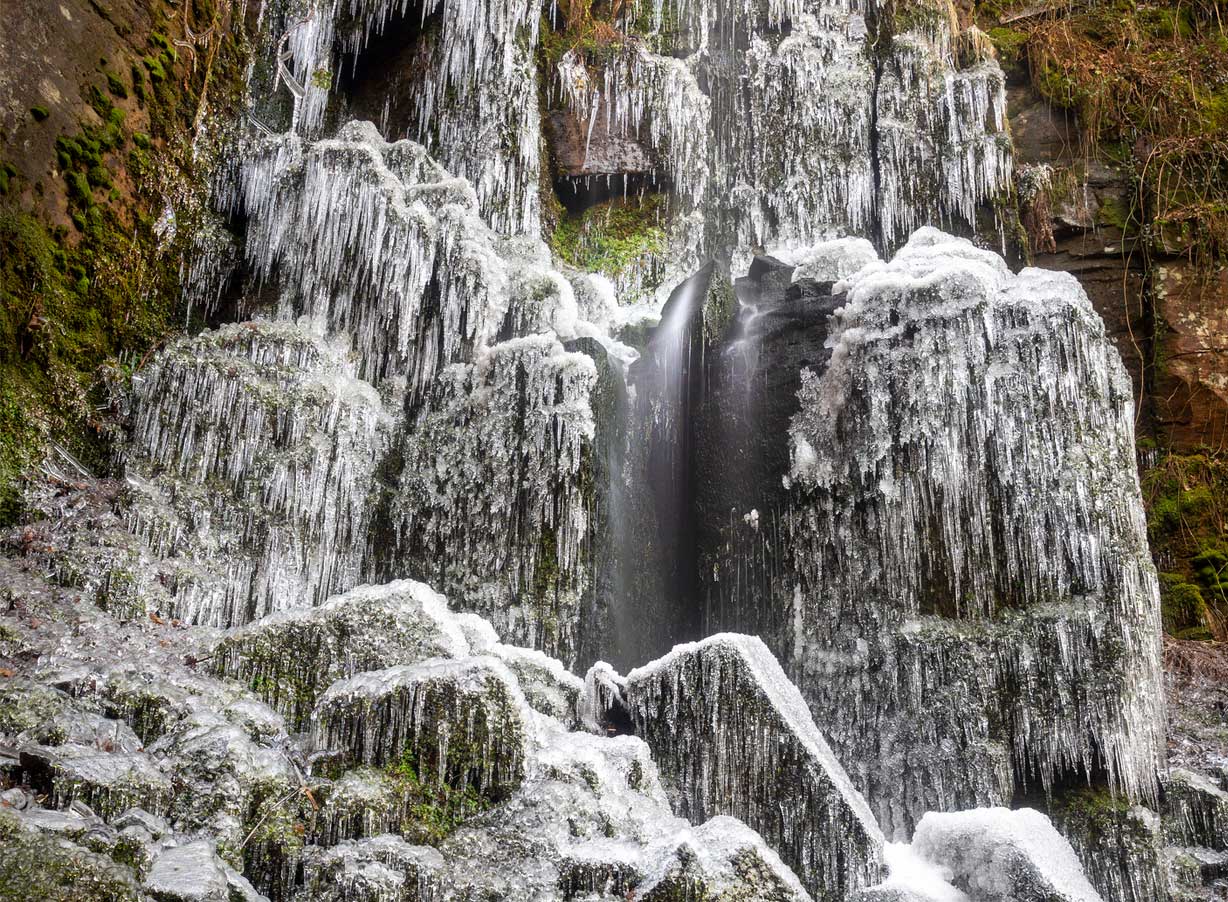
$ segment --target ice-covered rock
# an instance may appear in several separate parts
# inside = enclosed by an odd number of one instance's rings
[[[903,834],[923,811],[1007,803],[1019,781],[1049,785],[1061,773],[1106,770],[1110,785],[1136,800],[1154,797],[1162,743],[1163,695],[1160,681],[1158,601],[1134,459],[1133,410],[1129,381],[1096,313],[1072,276],[1029,269],[1014,276],[998,255],[924,228],[889,262],[865,266],[839,286],[848,298],[832,319],[831,362],[821,374],[805,374],[791,431],[793,510],[788,516],[792,569],[773,588],[781,618],[779,641],[827,736],[890,834]]]
[[[907,843],[887,843],[884,848],[884,859],[889,872],[887,879],[872,887],[861,890],[852,897],[854,902],[972,902],[967,895],[949,882],[951,872],[921,857]]]
[[[363,673],[334,683],[320,698],[313,716],[315,745],[340,750],[353,763],[387,767],[403,761],[413,768],[424,785],[464,790],[471,789],[483,798],[497,800],[514,790],[523,779],[526,735],[525,714],[529,710],[514,675],[498,660],[487,656],[452,660],[435,659],[419,664]]]
[[[1205,776],[1183,768],[1176,768],[1169,773],[1163,782],[1164,794],[1164,820],[1166,832],[1171,843],[1180,846],[1198,846],[1221,851],[1228,851],[1228,793],[1218,784]]]
[[[587,465],[595,429],[590,399],[597,377],[593,361],[584,354],[565,351],[556,337],[548,333],[513,339],[491,347],[469,364],[449,367],[433,387],[429,401],[411,429],[404,451],[406,460],[395,503],[400,548],[392,567],[410,568],[439,585],[458,608],[475,611],[489,620],[504,640],[541,649],[569,663],[575,659],[581,602],[590,580],[587,564],[591,475]]]
[[[485,0],[477,4],[435,0],[414,7],[405,0],[311,0],[293,3],[281,1],[262,7],[268,68],[278,67],[275,81],[257,84],[257,105],[267,105],[271,94],[284,84],[294,106],[290,126],[300,133],[314,137],[325,123],[325,114],[344,80],[336,73],[355,64],[374,40],[399,21],[432,22],[412,37],[386,36],[400,43],[416,41],[415,68],[408,80],[394,79],[375,111],[388,131],[393,107],[406,114],[396,125],[424,143],[452,169],[475,185],[484,215],[501,232],[530,232],[538,228],[539,126],[534,56],[542,7],[540,0]]]
[[[307,144],[292,136],[260,140],[241,157],[234,195],[222,201],[250,219],[245,248],[257,279],[277,278],[281,306],[288,315],[309,314],[347,336],[358,356],[358,375],[373,382],[388,376],[404,376],[417,394],[442,367],[473,346],[490,341],[507,311],[507,274],[493,247],[494,237],[478,216],[472,185],[447,173],[421,146],[408,141],[387,144],[370,123],[348,123],[335,138]]]
[[[679,202],[670,254],[699,238],[703,249],[688,265],[707,255],[744,255],[750,247],[779,242],[806,245],[833,231],[866,235],[889,247],[919,224],[974,223],[978,205],[1009,188],[1013,154],[1006,124],[1005,80],[989,42],[974,27],[962,31],[951,3],[917,0],[868,9],[850,0],[761,4],[724,0],[659,0],[631,23],[647,35],[591,63],[579,49],[563,55],[554,74],[561,103],[589,129],[647,143]],[[699,210],[698,225],[688,225],[686,213]]]
[[[1087,880],[1070,844],[1060,836],[1045,816],[1031,809],[990,808],[951,813],[928,813],[919,822],[912,845],[917,856],[951,871],[951,881],[979,902],[1101,902],[1101,897]]]
[[[609,733],[628,732],[631,726],[630,717],[624,697],[626,682],[608,662],[598,661],[589,668],[584,679],[584,693],[580,703],[579,713],[582,726],[588,731],[601,735]]]
[[[211,660],[217,674],[243,682],[275,709],[285,715],[292,729],[304,729],[319,695],[333,682],[366,671],[419,663],[431,658],[466,656],[470,647],[447,609],[447,600],[424,584],[405,579],[379,586],[363,586],[332,598],[319,607],[275,613],[228,635],[214,652]]]
[[[293,797],[301,782],[296,766],[282,749],[269,742],[256,742],[242,729],[212,710],[201,708],[149,746],[148,754],[177,787],[167,815],[177,828],[186,831],[206,831],[219,843],[233,850],[240,850],[254,827],[265,820],[268,812]]]
[[[645,738],[673,788],[678,812],[697,824],[717,815],[733,815],[758,831],[796,873],[814,898],[838,900],[860,887],[877,883],[882,871],[883,839],[872,813],[820,733],[802,697],[763,642],[756,637],[722,634],[694,644],[678,646],[672,653],[627,675],[624,694],[637,734]]]
[[[230,902],[230,887],[224,863],[217,857],[214,845],[205,839],[166,848],[155,859],[143,884],[145,891],[160,902]]]
[[[1090,882],[1107,902],[1144,902],[1165,897],[1171,887],[1163,848],[1171,839],[1166,837],[1160,814],[1101,788],[1084,787],[1078,788],[1069,787],[1052,795],[1045,809],[1054,826],[1070,843]]]
[[[442,887],[438,878],[444,862],[438,851],[427,847],[410,845],[398,836],[383,834],[364,840],[343,842],[328,848],[313,846],[305,850],[303,858],[303,884],[293,898],[302,902],[429,902],[440,897]]]
[[[557,660],[537,650],[495,643],[483,652],[503,661],[517,678],[527,703],[535,710],[556,719],[570,727],[578,727],[579,706],[584,690],[584,681],[570,672]]]
[[[672,900],[696,898],[724,902],[746,899],[767,900],[774,902],[807,902],[810,898],[796,876],[758,834],[736,819],[728,816],[717,816],[658,845],[654,850],[644,878],[629,897],[640,902],[668,902]]]
[[[142,752],[107,751],[96,747],[66,744],[52,748],[34,745],[22,746],[21,757],[24,772],[34,785],[47,785],[50,791],[50,802],[55,807],[68,807],[73,801],[79,801],[104,818],[110,818],[132,807],[141,807],[154,812],[166,812],[173,793],[172,781]]]
[[[356,584],[367,536],[372,475],[384,442],[385,415],[378,393],[355,377],[344,350],[308,327],[289,323],[257,322],[229,326],[181,340],[160,354],[135,378],[133,442],[127,467],[132,490],[131,527],[160,563],[159,581],[172,591],[172,616],[217,627],[242,624],[275,610],[321,601],[338,588]]]

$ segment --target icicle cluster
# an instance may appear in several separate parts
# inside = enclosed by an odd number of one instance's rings
[[[331,92],[339,80],[333,75],[347,59],[356,60],[374,36],[380,35],[394,18],[408,15],[423,23],[438,16],[439,28],[426,30],[418,39],[425,44],[423,77],[412,86],[415,115],[411,137],[424,142],[449,170],[473,183],[483,216],[498,231],[508,233],[532,233],[537,230],[540,127],[533,56],[541,14],[541,0],[430,0],[417,6],[406,0],[310,0],[304,9],[287,11],[280,20],[287,29],[275,46],[279,80],[290,92],[294,101],[293,131],[314,138],[323,126]]]
[[[816,900],[843,900],[856,888],[876,883],[882,875],[882,837],[875,819],[818,730],[803,699],[761,639],[723,633],[702,642],[678,647],[661,659],[628,674],[624,695],[638,734],[644,737],[677,793],[676,807],[695,824],[720,813],[734,815],[756,829],[793,869]]]
[[[350,335],[359,361],[359,375],[373,382],[387,376],[406,376],[412,393],[421,392],[440,367],[492,338],[505,313],[506,274],[492,247],[493,237],[478,217],[473,190],[466,181],[452,177],[418,145],[408,141],[386,144],[370,123],[350,123],[333,139],[304,146],[296,136],[262,140],[241,161],[233,196],[222,200],[231,210],[248,216],[247,256],[257,279],[278,281],[285,314],[303,313],[324,319],[332,329]]]
[[[572,661],[577,647],[576,627],[581,597],[588,584],[584,556],[589,524],[584,479],[595,427],[589,399],[598,375],[590,357],[566,351],[551,334],[509,340],[490,348],[469,365],[455,365],[443,373],[408,439],[401,485],[395,504],[403,560],[410,560],[468,608],[487,616],[505,636]]]
[[[599,122],[606,132],[625,136],[643,134],[661,162],[674,191],[688,211],[702,205],[709,178],[708,143],[710,100],[700,89],[694,73],[686,61],[651,53],[639,43],[630,43],[602,69],[600,84],[589,72],[581,57],[574,51],[568,51],[556,66],[562,99],[586,127],[589,137]]]
[[[1133,409],[1128,378],[1083,290],[1066,274],[1027,270],[1014,277],[998,256],[925,228],[889,264],[873,263],[844,283],[849,300],[833,318],[830,365],[822,375],[805,378],[792,431],[792,478],[800,493],[790,522],[797,573],[793,600],[795,664],[827,733],[890,830],[900,832],[923,810],[1007,800],[1014,783],[1049,785],[1057,775],[1106,767],[1111,785],[1133,798],[1152,798],[1163,743],[1157,584],[1150,558],[1134,460]]]
[[[708,253],[773,243],[809,243],[833,228],[876,236],[886,246],[924,222],[974,222],[978,205],[1010,186],[1011,146],[1006,132],[1004,78],[987,41],[974,29],[961,32],[945,1],[916,0],[878,13],[878,35],[869,35],[860,4],[846,0],[757,4],[736,0],[682,0],[669,6],[678,28],[662,35],[664,3],[659,1],[652,16],[657,30],[647,41],[684,58],[655,54],[633,40],[598,74],[591,73],[576,53],[565,54],[557,72],[563,103],[592,129],[600,117],[614,134],[647,136],[686,211],[702,206],[707,218]],[[699,90],[695,72],[703,72],[704,90]]]
[[[376,391],[354,377],[341,349],[307,327],[286,323],[252,322],[223,328],[173,345],[135,378],[134,423],[128,470],[134,497],[130,527],[162,563],[164,583],[175,587],[174,614],[186,620],[218,626],[240,625],[276,609],[322,600],[336,588],[355,584],[367,538],[373,470],[386,441],[387,419]]]
[[[976,205],[1007,190],[1012,182],[1012,147],[1006,127],[1005,78],[994,57],[992,47],[975,26],[960,35],[939,11],[930,11],[936,23],[928,28],[920,24],[892,38],[891,53],[877,85],[877,140],[880,186],[878,201],[884,243],[889,246],[924,224],[976,223]]]

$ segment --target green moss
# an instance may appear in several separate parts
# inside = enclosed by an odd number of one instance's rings
[[[139,63],[133,63],[130,70],[133,87],[133,92],[138,101],[143,103],[147,98],[147,93],[145,84],[146,78],[146,72]]]
[[[149,74],[149,78],[155,85],[166,80],[166,72],[160,59],[147,55],[141,59],[144,65]]]
[[[1165,565],[1160,577],[1162,609],[1165,629],[1172,635],[1199,634],[1228,614],[1228,535],[1223,528],[1228,521],[1228,461],[1214,454],[1166,454],[1156,465],[1142,474],[1144,497],[1148,513],[1148,531],[1153,554]]]
[[[0,162],[0,196],[7,195],[14,180],[18,175],[18,170],[9,163]]]
[[[43,122],[50,116],[50,112],[46,107],[40,106],[35,106],[30,109],[31,115],[36,122]]]
[[[402,809],[402,821],[399,832],[412,842],[439,845],[459,826],[488,807],[491,803],[470,787],[456,789],[446,784],[435,786],[432,781],[424,781],[419,777],[417,763],[412,754],[407,750],[400,760],[386,770]]]
[[[129,96],[127,88],[123,80],[116,74],[109,71],[105,73],[109,90],[111,94],[121,99],[125,99]]]
[[[617,276],[638,264],[644,263],[665,247],[665,232],[661,224],[665,200],[659,195],[653,194],[641,199],[617,199],[596,205],[579,214],[564,214],[558,221],[549,242],[553,250],[564,262],[583,270]]]
[[[987,34],[1002,61],[1006,63],[1014,63],[1021,59],[1025,50],[1028,38],[1028,33],[1005,27],[993,27],[988,30]]]

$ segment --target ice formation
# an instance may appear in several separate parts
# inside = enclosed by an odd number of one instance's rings
[[[900,832],[925,811],[1003,803],[1020,783],[1049,786],[1058,774],[1106,769],[1110,783],[1132,798],[1152,798],[1163,744],[1156,587],[1133,460],[1133,410],[1128,379],[1085,295],[1071,276],[1027,270],[1014,277],[996,255],[924,228],[888,263],[871,263],[842,284],[848,299],[832,320],[830,365],[804,380],[791,434],[796,501],[789,525],[796,576],[778,589],[778,604],[796,619],[782,639],[827,735],[889,832]]]
[[[478,355],[472,364],[457,364],[443,373],[406,441],[404,470],[394,507],[402,560],[421,561],[420,572],[489,620],[511,641],[535,646],[572,663],[576,655],[580,603],[588,585],[587,548],[592,491],[585,484],[595,427],[589,399],[598,377],[592,360],[584,354],[566,351],[552,334],[538,334],[503,342]]]
[[[962,32],[948,2],[920,2],[863,10],[861,4],[838,0],[756,4],[699,0],[658,4],[645,16],[650,28],[645,40],[633,38],[594,71],[575,50],[565,55],[556,67],[561,102],[591,131],[598,121],[607,132],[646,140],[680,209],[674,247],[695,239],[684,218],[690,210],[702,210],[702,255],[740,255],[749,247],[777,242],[808,244],[834,229],[868,235],[889,247],[922,223],[974,223],[979,205],[1009,189],[1013,158],[1005,121],[1005,81],[988,41],[974,28]]]
[[[218,627],[242,624],[275,610],[317,600],[357,582],[370,521],[371,481],[376,463],[385,446],[388,420],[380,397],[370,385],[356,378],[343,350],[307,324],[256,321],[229,326],[175,343],[134,379],[134,425],[127,470],[132,493],[131,528],[162,563],[161,582],[173,590],[173,616]]]
[[[760,639],[724,633],[694,644],[679,646],[664,657],[627,675],[624,696],[638,734],[645,738],[674,790],[678,812],[698,824],[715,815],[733,815],[756,829],[791,867],[816,899],[841,900],[856,888],[876,883],[881,873],[883,839],[876,821],[814,723],[805,701]]]
[[[583,123],[644,145],[670,246],[617,284],[555,271],[539,228],[538,26],[556,16],[533,0],[265,0],[249,131],[216,175],[214,201],[235,235],[211,219],[183,270],[196,313],[263,317],[177,341],[136,374],[128,470],[130,526],[143,542],[144,598],[200,644],[189,659],[121,667],[95,660],[46,667],[53,730],[23,724],[19,765],[57,806],[93,806],[99,832],[124,822],[149,834],[151,887],[195,881],[238,899],[255,897],[236,868],[273,899],[889,899],[1006,898],[1016,885],[1075,902],[1096,900],[1071,851],[1034,812],[925,812],[1008,803],[1018,792],[1096,773],[1131,800],[1154,798],[1161,739],[1156,597],[1134,469],[1129,385],[1086,298],[1068,278],[1028,270],[1014,277],[997,256],[923,228],[889,264],[875,257],[924,223],[969,226],[1010,181],[1003,78],[983,35],[959,28],[946,1],[864,5],[854,0],[666,0],[629,6],[615,24],[636,32],[593,62],[578,47],[563,54],[545,89]],[[626,527],[626,477],[655,453],[667,488],[685,496],[690,418],[735,304],[726,268],[775,243],[798,251],[789,301],[831,326],[830,365],[805,377],[791,431],[790,510],[758,505],[736,519],[763,547],[782,544],[757,615],[801,692],[759,638],[718,634],[621,677],[605,663],[576,678],[599,623],[630,635],[633,607],[602,620],[602,531]],[[1170,794],[1183,842],[1222,833],[1221,794],[1193,785]],[[654,333],[618,303],[696,268],[705,290],[681,291]],[[378,42],[408,45],[374,114],[360,95],[363,55]],[[644,573],[671,556],[677,536],[623,534],[621,553]],[[630,374],[623,400],[648,433],[629,435],[600,382]],[[84,835],[23,796],[23,823]],[[841,310],[811,303],[824,282],[847,294]],[[670,610],[637,625],[664,642]],[[658,522],[682,534],[684,498]],[[898,838],[917,828],[912,846],[885,846],[879,823]]]
[[[265,53],[277,57],[277,84],[284,84],[293,101],[292,129],[310,139],[321,132],[331,100],[342,83],[342,66],[353,66],[370,41],[397,20],[422,24],[437,20],[438,26],[421,29],[422,76],[414,83],[400,88],[410,92],[409,136],[423,143],[449,169],[473,184],[484,218],[502,233],[532,233],[538,226],[539,118],[532,53],[537,41],[542,4],[536,0],[489,0],[481,3],[437,0],[414,5],[405,0],[282,0],[270,3],[264,33],[279,35]]]
[[[370,122],[345,125],[336,137],[307,144],[294,135],[256,139],[237,160],[233,187],[220,196],[223,204],[248,218],[246,253],[257,280],[277,280],[282,316],[306,314],[325,320],[331,328],[349,336],[358,355],[359,375],[373,382],[388,376],[405,377],[412,393],[420,393],[440,369],[474,347],[491,342],[507,311],[507,274],[492,246],[494,239],[478,214],[471,184],[451,175],[414,142],[385,143]]]

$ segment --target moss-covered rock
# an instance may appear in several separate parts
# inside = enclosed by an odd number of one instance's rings
[[[449,615],[445,599],[420,582],[404,580],[377,587],[361,587],[331,599],[319,607],[271,615],[231,634],[217,648],[212,659],[217,674],[243,682],[272,707],[283,714],[292,729],[305,729],[318,696],[333,682],[366,671],[419,663],[429,658],[465,656],[469,645]]]
[[[501,662],[488,656],[448,661],[436,660],[417,665],[364,673],[335,683],[322,695],[313,714],[315,746],[340,749],[354,763],[394,769],[403,763],[413,767],[414,778],[426,786],[461,791],[472,788],[483,800],[499,800],[517,787],[524,775],[526,703],[514,676]]]
[[[37,899],[41,902],[143,902],[143,897],[131,870],[64,838],[38,832],[27,827],[13,814],[0,810],[0,899],[25,900]]]

